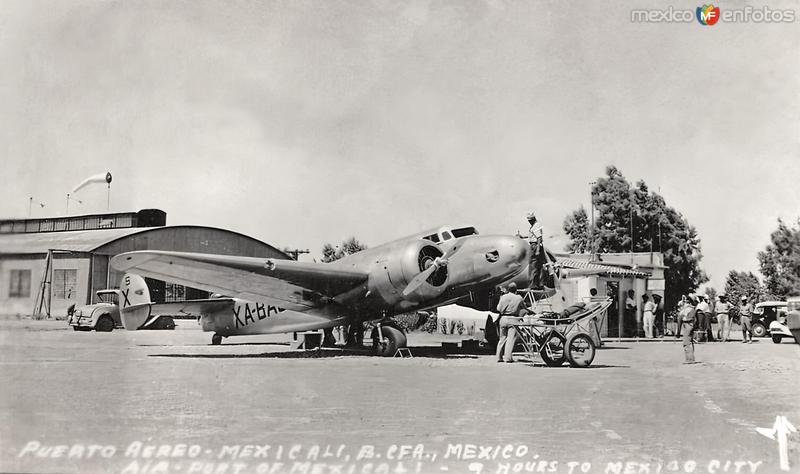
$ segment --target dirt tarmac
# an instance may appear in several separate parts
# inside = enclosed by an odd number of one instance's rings
[[[671,472],[779,472],[779,444],[756,431],[756,427],[772,428],[779,414],[800,428],[800,346],[786,341],[780,345],[763,338],[753,344],[707,343],[695,348],[700,364],[684,365],[681,344],[675,341],[606,343],[588,369],[548,368],[525,363],[497,364],[491,354],[443,354],[439,343],[448,336],[413,334],[408,337],[414,359],[381,358],[350,350],[289,351],[287,335],[229,338],[220,346],[209,346],[210,336],[185,321],[174,331],[72,332],[63,321],[0,320],[0,450],[0,471],[25,472],[229,473],[524,472],[666,473]],[[788,440],[788,459],[794,472],[800,472],[800,435],[793,432]]]

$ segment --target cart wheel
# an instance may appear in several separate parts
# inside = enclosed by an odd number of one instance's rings
[[[566,356],[569,362],[572,367],[587,367],[592,363],[596,352],[595,345],[590,336],[584,333],[575,333],[567,340],[566,347]]]
[[[566,358],[565,343],[566,340],[561,333],[554,331],[552,334],[541,347],[539,352],[541,357],[547,366],[552,367],[562,366]]]

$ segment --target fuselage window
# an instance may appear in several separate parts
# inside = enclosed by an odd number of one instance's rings
[[[443,240],[449,240],[453,238],[449,232],[443,230],[442,235]]]
[[[473,227],[467,227],[465,228],[453,229],[452,233],[455,238],[458,238],[471,235],[476,235],[478,234],[477,230]]]

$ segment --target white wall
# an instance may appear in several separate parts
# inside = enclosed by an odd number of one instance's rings
[[[31,315],[36,303],[36,298],[42,279],[45,263],[45,257],[39,258],[0,257],[0,315]],[[68,307],[72,304],[81,305],[86,304],[89,288],[89,259],[84,257],[78,258],[61,258],[55,257],[53,269],[77,269],[76,286],[75,291],[69,299],[53,297],[51,301],[51,316],[64,316]],[[29,297],[9,297],[11,270],[27,270],[31,270],[30,293]]]

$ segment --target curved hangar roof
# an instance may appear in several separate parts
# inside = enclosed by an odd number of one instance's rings
[[[44,254],[51,250],[112,255],[135,250],[173,250],[177,251],[280,258],[290,258],[282,252],[267,243],[239,233],[217,228],[198,226],[166,226],[162,227],[130,228],[40,233],[0,234],[0,254],[14,254],[19,255]]]

